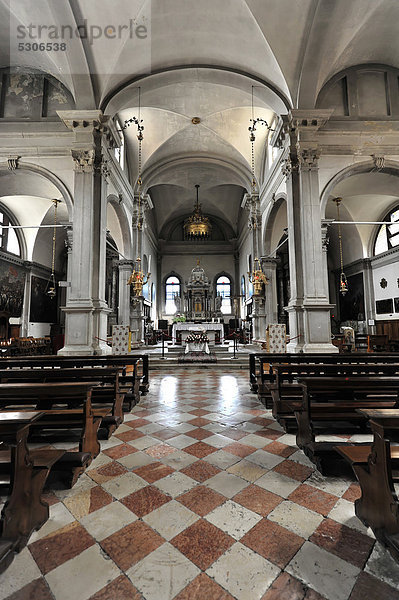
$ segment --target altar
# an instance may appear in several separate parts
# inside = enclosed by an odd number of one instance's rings
[[[173,324],[172,331],[172,336],[175,343],[177,331],[181,333],[181,337],[182,343],[185,343],[186,338],[192,333],[196,331],[202,331],[206,333],[211,343],[214,344],[215,338],[215,332],[219,332],[220,340],[223,343],[224,335],[224,329],[223,324],[219,323],[206,322],[198,324],[191,322],[182,322]]]

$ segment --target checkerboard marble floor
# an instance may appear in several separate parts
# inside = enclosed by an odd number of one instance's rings
[[[399,600],[399,566],[355,516],[353,503],[359,493],[357,484],[342,478],[324,478],[295,446],[295,437],[285,433],[250,392],[247,373],[221,373],[215,370],[176,369],[172,374],[152,372],[150,393],[141,400],[110,439],[102,443],[102,452],[72,490],[54,490],[45,495],[51,506],[51,517],[0,578],[0,600],[365,600]]]

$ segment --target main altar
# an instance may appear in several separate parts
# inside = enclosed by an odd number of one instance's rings
[[[186,285],[186,290],[184,294],[185,304],[185,316],[188,321],[197,320],[206,321],[210,321],[212,316],[212,295],[211,284],[203,269],[200,265],[200,261],[198,259],[196,267],[192,269],[190,278]]]
[[[214,297],[212,289],[211,283],[198,259],[196,266],[192,270],[183,295],[183,305],[180,297],[175,297],[175,301],[177,313],[185,317],[187,321],[175,323],[172,328],[172,337],[175,342],[185,344],[187,338],[197,332],[201,332],[207,336],[211,344],[218,342],[223,342],[224,334],[224,329],[223,324],[211,320],[223,315],[220,310],[221,302],[221,297]]]

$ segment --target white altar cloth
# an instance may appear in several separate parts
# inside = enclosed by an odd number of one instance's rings
[[[191,333],[195,331],[202,331],[207,333],[210,342],[214,343],[215,332],[218,331],[220,334],[220,341],[223,342],[224,338],[224,329],[222,323],[209,323],[205,322],[196,324],[191,322],[181,322],[173,324],[172,331],[172,336],[175,341],[176,337],[176,332],[178,331],[182,333],[182,342],[185,342],[186,337]]]

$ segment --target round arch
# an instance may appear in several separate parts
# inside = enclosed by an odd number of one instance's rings
[[[21,229],[14,229],[19,243],[20,251],[20,260],[27,260],[27,247],[25,237]],[[9,218],[10,224],[18,226],[21,224],[11,209],[1,202],[1,197],[0,199],[0,211],[4,213]]]
[[[267,256],[273,252],[274,248],[272,242],[273,232],[277,217],[281,207],[287,203],[287,198],[286,193],[282,192],[277,194],[273,202],[269,203],[265,213],[265,224],[263,234],[263,245],[264,251]]]
[[[61,195],[67,208],[69,221],[73,222],[73,198],[67,187],[59,177],[44,167],[30,163],[19,161],[15,170],[11,171],[16,174],[20,171],[30,171],[51,182],[57,189]],[[9,167],[8,162],[0,163],[0,171],[4,171],[11,172]]]
[[[363,162],[348,166],[337,173],[331,178],[322,191],[320,197],[320,206],[321,218],[324,219],[326,210],[327,203],[335,187],[344,180],[354,175],[365,173],[375,172],[392,175],[399,177],[399,162],[389,160],[385,160],[384,166],[380,169],[377,170],[373,160],[368,160]]]
[[[119,197],[114,194],[110,194],[107,198],[107,202],[111,205],[115,212],[121,229],[122,234],[122,238],[123,248],[120,249],[120,251],[127,260],[133,259],[132,258],[133,241],[132,238],[131,217],[129,215],[125,205],[121,202]]]

